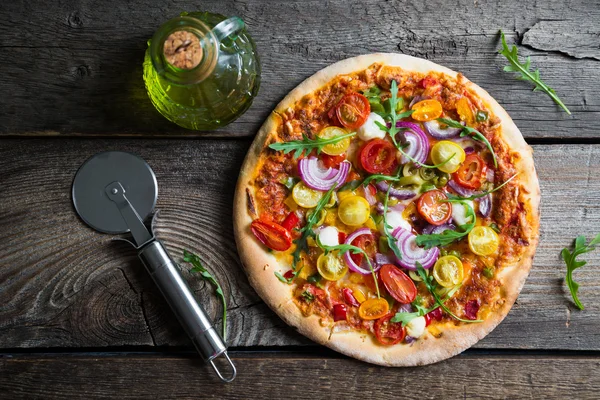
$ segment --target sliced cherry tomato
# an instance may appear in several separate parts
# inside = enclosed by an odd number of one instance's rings
[[[448,221],[452,214],[452,207],[451,203],[442,201],[443,200],[448,200],[446,194],[439,190],[430,190],[422,195],[418,200],[417,207],[420,214],[422,216],[432,225],[441,225]]]
[[[367,119],[370,113],[370,105],[368,99],[360,93],[349,93],[342,98],[336,107],[336,115],[342,125],[349,129],[356,129],[363,125]]]
[[[454,142],[447,140],[443,140],[438,142],[432,147],[430,155],[433,163],[438,164],[445,163],[437,168],[445,173],[452,173],[458,170],[460,166],[465,159],[466,155],[463,148]]]
[[[466,97],[461,97],[456,103],[456,110],[461,120],[466,122],[468,125],[472,125],[475,119],[474,115],[469,102]]]
[[[421,122],[426,121],[430,121],[440,117],[443,113],[443,109],[441,103],[434,99],[428,99],[417,102],[410,108],[414,111],[411,116],[414,119]]]
[[[496,252],[499,246],[499,236],[493,229],[487,226],[477,226],[471,230],[471,231],[468,235],[468,239],[469,247],[473,253],[482,256],[487,256]]]
[[[344,198],[340,203],[338,209],[338,217],[344,224],[352,226],[358,226],[363,224],[370,218],[370,205],[364,197],[355,195],[351,195]]]
[[[362,319],[369,320],[373,320],[378,319],[386,315],[389,311],[389,305],[386,299],[380,298],[373,298],[367,300],[360,305],[359,310],[359,315]]]
[[[379,319],[375,322],[374,329],[376,337],[379,343],[386,346],[393,345],[401,342],[405,338],[406,332],[401,323],[397,323],[391,322],[392,315],[390,314]]]
[[[365,251],[370,258],[374,258],[377,251],[377,245],[376,240],[373,234],[366,234],[358,237],[352,241],[351,245],[358,247]],[[362,253],[355,254],[351,252],[350,256],[354,262],[358,265],[362,264],[363,257]]]
[[[464,269],[461,260],[452,255],[448,255],[439,258],[434,265],[433,270],[433,275],[436,281],[442,286],[446,288],[451,288],[463,282],[464,278]]]
[[[345,154],[350,144],[350,138],[346,137],[338,142],[324,145],[322,149],[323,153],[331,155],[338,155]],[[348,131],[342,128],[334,126],[330,126],[323,129],[319,132],[317,136],[322,139],[330,139],[345,135],[349,133]]]
[[[426,326],[429,326],[430,324],[433,320],[440,321],[442,320],[443,313],[441,307],[438,307],[425,315]]]
[[[292,197],[295,202],[300,206],[306,208],[312,208],[316,207],[320,199],[324,196],[324,192],[312,189],[307,186],[301,181],[296,184],[292,190]]]
[[[394,299],[403,304],[410,303],[414,301],[417,295],[417,289],[414,283],[404,272],[394,265],[390,264],[384,264],[379,271],[379,276],[388,292]]]
[[[348,271],[348,267],[344,261],[340,258],[338,253],[337,251],[331,252],[326,255],[322,253],[319,257],[317,261],[317,269],[320,275],[325,279],[331,281],[336,281],[340,279],[345,276]]]
[[[336,168],[346,159],[346,155],[344,154],[338,155],[334,155],[322,154],[321,158],[325,167],[328,168]]]
[[[295,212],[290,212],[286,218],[284,220],[281,225],[282,227],[291,232],[297,225],[299,221],[299,218]]]
[[[339,243],[345,243],[346,237],[347,239],[347,234],[341,231],[338,234]]]
[[[360,153],[360,162],[364,170],[370,173],[381,173],[390,169],[396,160],[396,150],[393,144],[383,139],[373,139],[366,144],[362,149]]]
[[[328,117],[332,125],[335,126],[341,127],[342,125],[337,116],[337,104],[331,108],[328,113]]]
[[[342,293],[346,302],[347,303],[352,306],[358,307],[360,304],[354,295],[352,289],[351,289],[347,287],[342,289]]]
[[[333,306],[333,311],[334,321],[339,321],[348,319],[347,318],[347,306],[344,304],[337,304]]]
[[[251,223],[251,229],[255,236],[266,246],[277,251],[284,251],[290,248],[292,242],[292,238],[290,232],[280,225],[273,222],[256,219]]]
[[[467,155],[463,163],[453,175],[454,180],[462,186],[471,189],[479,189],[485,180],[487,170],[487,166],[482,158],[476,154],[472,153]]]

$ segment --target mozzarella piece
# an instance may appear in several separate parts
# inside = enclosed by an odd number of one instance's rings
[[[360,139],[364,141],[368,141],[374,139],[383,139],[386,134],[375,122],[378,122],[385,126],[386,122],[381,116],[377,114],[372,112],[368,117],[364,124],[357,130],[357,134]]]
[[[320,243],[327,246],[334,246],[339,245],[339,233],[337,228],[333,226],[328,226],[321,229],[318,235]]]
[[[463,225],[472,222],[470,217],[466,217],[467,209],[462,203],[452,203],[452,214],[453,222],[458,225]],[[473,201],[468,200],[464,203],[468,203],[474,211],[474,205]]]
[[[388,210],[386,217],[386,223],[392,227],[388,230],[391,234],[397,227],[401,227],[409,231],[412,231],[412,227],[408,221],[404,219],[401,212],[390,210]],[[385,234],[383,223],[383,219],[378,225],[378,230],[383,234]]]
[[[421,337],[424,333],[426,329],[426,321],[424,316],[420,316],[413,319],[407,323],[406,327],[406,331],[407,335],[412,337],[417,338]]]

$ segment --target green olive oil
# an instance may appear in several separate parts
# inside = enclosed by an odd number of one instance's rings
[[[247,33],[243,22],[237,17],[227,19],[221,15],[204,12],[186,13],[162,25],[149,42],[144,61],[144,78],[146,89],[153,104],[161,114],[171,121],[185,128],[197,130],[213,130],[228,124],[236,119],[249,108],[258,91],[260,83],[260,65],[253,40]]]

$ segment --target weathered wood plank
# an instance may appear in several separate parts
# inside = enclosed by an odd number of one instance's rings
[[[278,2],[208,0],[199,5],[204,9],[229,15],[239,15],[246,21],[258,47],[263,67],[262,87],[253,107],[235,123],[213,134],[231,136],[252,136],[278,101],[302,80],[335,61],[370,52],[399,52],[426,58],[462,72],[486,89],[502,103],[528,138],[598,138],[596,123],[600,114],[600,70],[595,59],[600,11],[598,0],[507,2],[461,0],[453,2],[438,0],[411,3],[396,1],[366,0],[343,2],[310,0]],[[2,64],[0,134],[65,135],[193,135],[167,122],[152,107],[143,88],[141,67],[147,39],[162,22],[189,8],[189,2],[176,0],[166,3],[153,0],[113,1],[73,0],[56,2],[50,7],[42,0],[5,2],[0,10],[0,57]],[[517,40],[531,28],[521,50],[522,57],[531,55],[535,67],[541,68],[543,77],[575,114],[567,116],[544,93],[531,93],[531,85],[500,71],[505,62],[498,53],[498,29],[504,29],[511,41]],[[551,37],[546,27],[545,20],[551,20]],[[556,39],[569,34],[568,43]],[[574,24],[587,29],[573,29]]]
[[[252,398],[295,399],[318,398],[342,399],[363,397],[368,393],[378,399],[397,399],[400,392],[403,399],[484,399],[491,398],[596,399],[600,388],[600,357],[540,356],[462,355],[438,364],[417,368],[390,368],[378,367],[345,358],[286,353],[277,357],[272,353],[248,354],[233,352],[233,360],[238,368],[238,378],[231,384],[221,384],[209,368],[198,359],[188,356],[156,355],[88,355],[8,356],[0,357],[0,392],[9,399],[56,398],[210,398],[245,399]]]
[[[0,343],[2,347],[94,347],[132,345],[154,345],[185,346],[189,343],[129,246],[88,229],[75,215],[70,201],[70,185],[77,168],[88,157],[99,151],[119,149],[136,153],[148,160],[158,176],[160,217],[157,232],[177,260],[185,248],[196,251],[223,284],[229,303],[229,344],[235,346],[306,344],[310,342],[288,327],[265,306],[250,287],[238,261],[231,226],[233,188],[249,141],[119,140],[62,139],[5,139],[0,142],[0,319]],[[600,151],[600,145],[539,145],[533,148],[542,186],[542,226],[541,241],[532,272],[518,301],[505,322],[476,346],[483,348],[581,349],[600,350],[600,305],[597,294],[600,287],[600,252],[585,254],[589,264],[575,273],[586,310],[576,311],[563,281],[565,270],[558,253],[578,234],[590,236],[600,231]],[[220,307],[205,284],[196,276],[188,274],[186,266],[185,274],[211,315],[218,316]]]

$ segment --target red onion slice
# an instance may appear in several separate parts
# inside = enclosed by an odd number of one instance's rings
[[[346,160],[341,163],[339,169],[330,168],[325,169],[320,166],[317,157],[302,158],[298,163],[298,167],[300,176],[304,182],[308,187],[316,190],[325,191],[329,190],[334,185],[336,185],[336,189],[343,185],[348,175],[350,169],[351,163]]]
[[[488,193],[487,195],[481,198],[477,199],[475,199],[479,201],[479,205],[478,210],[481,215],[485,218],[489,217],[491,213],[492,205],[491,198],[491,194]]]
[[[418,194],[412,190],[406,189],[399,189],[392,187],[385,181],[381,181],[376,184],[376,187],[381,191],[387,193],[389,187],[389,194],[390,196],[400,200],[406,200],[414,198]]]
[[[426,269],[431,268],[439,256],[439,249],[436,247],[426,250],[416,245],[416,236],[403,228],[399,227],[394,230],[392,235],[396,238],[403,257],[401,260],[397,259],[398,264],[407,269],[412,270],[416,270],[416,262],[418,262]]]
[[[386,264],[394,264],[394,262],[388,255],[380,253],[376,253],[375,258],[375,262],[378,268]]]
[[[410,103],[409,102],[408,108],[411,109],[413,105],[421,101],[426,99],[424,96],[418,95],[414,97],[413,98]]]
[[[472,190],[465,188],[453,180],[448,181],[448,186],[461,197],[469,197],[473,195],[475,193]]]
[[[403,132],[399,132],[400,140],[403,144],[409,144],[402,150],[410,157],[421,163],[425,163],[429,153],[429,142],[427,137],[419,125],[411,122],[400,121],[396,123],[396,127],[408,129]],[[410,161],[407,157],[403,155],[400,161],[402,165]]]
[[[448,127],[445,129],[441,128],[440,124],[436,119],[431,121],[427,121],[423,123],[425,129],[430,136],[437,139],[445,139],[452,138],[458,136],[462,129],[463,128],[456,128]]]
[[[448,230],[456,230],[456,226],[450,223],[446,223],[446,224],[435,226],[437,225],[429,225],[425,227],[422,231],[422,234],[441,234],[443,231]]]
[[[350,270],[365,275],[371,274],[372,272],[368,264],[363,257],[363,259],[361,266],[358,266],[354,261],[351,256],[351,251],[347,251],[344,255],[344,259]],[[345,244],[351,245],[354,240],[360,236],[368,234],[373,234],[369,228],[361,228],[348,235]],[[377,264],[372,267],[374,268],[373,272],[378,271],[382,264]]]
[[[486,174],[486,178],[488,182],[494,182],[495,178],[495,172],[493,169],[489,168],[488,167]]]

